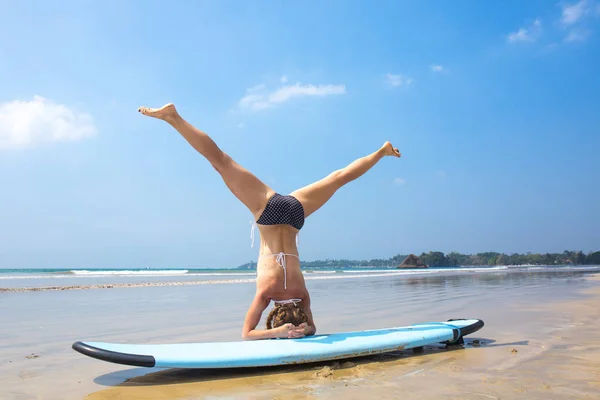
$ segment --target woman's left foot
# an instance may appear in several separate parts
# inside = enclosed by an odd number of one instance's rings
[[[138,108],[138,111],[144,115],[160,119],[167,121],[171,120],[177,117],[178,115],[174,105],[171,103],[169,103],[159,108],[151,108],[143,106]]]
[[[398,149],[393,147],[391,143],[388,141],[386,142],[385,142],[381,149],[382,150],[384,155],[387,156],[394,156],[400,159],[401,155],[401,154]]]

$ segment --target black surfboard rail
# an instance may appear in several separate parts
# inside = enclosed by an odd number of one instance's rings
[[[479,319],[476,320],[478,321],[470,325],[468,325],[460,329],[461,336],[465,336],[475,332],[481,329],[484,325],[484,321]],[[464,320],[466,319],[450,319],[446,322],[459,321]]]
[[[483,320],[477,319],[476,322],[470,325],[460,328],[453,329],[454,338],[451,340],[443,342],[441,343],[451,346],[458,346],[464,344],[464,336],[468,335],[477,331],[481,329],[484,325]],[[465,319],[450,319],[446,322],[460,321],[467,320]]]
[[[72,349],[84,355],[104,361],[126,365],[144,367],[154,367],[156,362],[154,356],[121,353],[102,349],[95,347],[80,341],[78,341],[72,344]]]

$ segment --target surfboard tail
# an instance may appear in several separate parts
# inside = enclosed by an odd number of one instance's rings
[[[154,357],[150,355],[142,355],[122,353],[112,351],[95,347],[80,341],[78,341],[72,344],[72,349],[84,355],[104,361],[126,365],[144,367],[155,367],[156,361]]]

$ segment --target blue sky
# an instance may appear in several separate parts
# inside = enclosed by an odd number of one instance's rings
[[[600,2],[507,1],[503,2],[380,1],[375,4],[355,1],[305,2],[178,1],[173,7],[157,1],[55,2],[2,0],[0,19],[0,222],[0,267],[231,267],[257,258],[257,248],[250,248],[250,213],[229,192],[214,169],[166,124],[137,114],[137,107],[175,102],[182,116],[212,136],[233,158],[283,194],[314,181],[391,141],[403,154],[402,159],[385,159],[367,174],[339,191],[327,205],[308,219],[300,235],[300,256],[307,260],[330,258],[371,259],[432,250],[465,252],[551,252],[600,250],[600,157]]]

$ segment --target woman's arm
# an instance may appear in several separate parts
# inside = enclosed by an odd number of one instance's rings
[[[256,330],[255,329],[261,318],[263,312],[269,304],[269,300],[258,294],[257,294],[254,299],[247,312],[242,331],[242,336],[243,340],[254,340],[271,338],[270,333],[262,331]]]
[[[316,326],[314,322],[312,313],[310,305],[310,297],[308,293],[307,294],[305,298],[302,302],[304,311],[308,319],[308,321],[305,327],[304,328],[304,335],[308,336],[313,335],[316,333]]]

